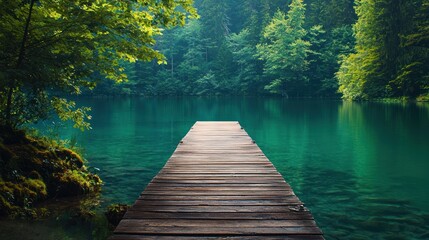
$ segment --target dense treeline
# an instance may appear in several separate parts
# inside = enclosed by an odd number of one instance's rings
[[[361,0],[357,2],[356,11],[359,18],[354,27],[356,41],[355,52],[345,58],[337,75],[340,83],[340,90],[346,99],[369,99],[381,97],[409,97],[414,98],[420,95],[428,94],[429,84],[429,0],[396,1],[390,0]]]
[[[401,1],[383,0],[305,0],[274,1],[262,0],[237,1],[219,0],[196,0],[195,4],[201,18],[189,22],[185,27],[164,31],[164,35],[158,38],[156,48],[166,55],[167,65],[138,62],[127,67],[127,72],[131,80],[121,85],[115,85],[107,82],[98,91],[103,93],[110,92],[132,94],[155,95],[169,95],[275,94],[292,97],[343,97],[349,99],[365,99],[408,96],[413,98],[428,92],[428,0]]]
[[[300,1],[279,1],[257,0],[244,1],[212,0],[198,0],[194,3],[201,17],[191,21],[183,28],[179,28],[164,32],[163,36],[159,37],[156,46],[167,58],[167,65],[159,65],[154,62],[147,63],[139,62],[127,67],[130,81],[122,85],[105,84],[99,91],[104,93],[113,88],[118,92],[152,95],[170,94],[174,95],[257,94],[267,94],[272,93],[295,97],[312,96],[321,96],[326,97],[335,96],[338,88],[335,72],[339,69],[339,56],[352,52],[354,42],[352,26],[356,19],[352,0],[321,0],[304,3]]]
[[[73,120],[79,128],[88,128],[88,108],[77,108],[75,103],[64,97],[68,94],[94,94],[183,95],[251,95],[272,94],[288,97],[342,97],[357,100],[403,97],[429,99],[429,19],[429,0],[248,0],[244,1],[212,0],[114,1],[110,0],[88,1],[23,0],[19,1],[0,0],[0,41],[0,124],[14,127],[44,119],[55,112],[62,120]],[[188,16],[194,17],[188,21]]]

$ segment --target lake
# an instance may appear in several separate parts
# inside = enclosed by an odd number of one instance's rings
[[[357,103],[321,100],[288,100],[279,98],[225,97],[204,98],[200,97],[164,98],[150,98],[83,99],[78,103],[92,107],[92,130],[84,132],[70,129],[60,129],[61,137],[77,140],[92,168],[97,169],[105,184],[103,188],[102,199],[104,205],[116,202],[132,204],[146,185],[164,165],[181,139],[196,121],[238,121],[268,157],[301,199],[312,212],[320,228],[324,231],[326,239],[429,239],[429,104],[413,104]]]

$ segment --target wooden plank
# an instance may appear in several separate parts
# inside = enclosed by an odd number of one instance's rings
[[[310,212],[306,208],[299,210],[301,202],[290,187],[268,159],[237,122],[196,122],[181,142],[164,167],[152,180],[123,218],[111,238],[115,240],[126,239],[283,239],[324,239]]]
[[[282,177],[274,173],[227,173],[223,172],[225,173],[213,173],[209,174],[201,173],[190,174],[178,173],[170,173],[167,175],[161,174],[155,177],[154,180],[163,179],[180,178],[180,179],[188,177],[191,178],[199,178],[199,179],[207,177],[208,179],[213,178],[220,178],[233,180],[234,179],[257,179],[261,180],[268,179],[283,179]]]
[[[264,196],[268,195],[273,196],[287,196],[294,195],[293,191],[286,191],[288,190],[280,191],[268,191],[264,190],[258,191],[174,191],[176,192],[168,191],[161,191],[145,190],[145,191],[140,194],[143,195],[158,195],[162,196],[166,195],[183,196],[257,196],[261,195]]]
[[[227,182],[223,183],[203,183],[196,181],[198,182],[192,183],[180,183],[173,181],[169,182],[159,182],[155,183],[151,182],[148,186],[147,188],[152,186],[155,187],[197,187],[201,186],[216,187],[288,187],[287,183],[282,182],[256,183],[240,183],[242,182],[235,183],[231,183]]]
[[[169,235],[139,235],[121,234],[117,234],[110,239],[115,240],[172,240],[203,240],[224,239],[233,240],[237,239],[242,240],[254,240],[261,239],[261,236],[247,236],[243,235],[239,236],[230,236],[226,237],[212,236],[203,236]],[[324,238],[319,235],[286,235],[270,236],[268,235],[263,237],[264,240],[323,240]]]
[[[170,206],[292,206],[302,204],[296,197],[295,198],[285,199],[260,200],[191,200],[193,199],[179,200],[137,200],[135,204],[137,205],[154,206],[163,206],[161,205]]]
[[[274,212],[261,213],[245,212],[233,213],[229,212],[217,214],[203,212],[154,212],[136,211],[131,209],[124,214],[124,219],[198,219],[203,220],[207,219],[238,220],[299,220],[312,220],[313,218],[310,212],[280,212],[282,213]]]
[[[297,197],[294,195],[284,196],[272,195],[268,196],[264,195],[245,195],[247,196],[239,195],[206,195],[202,196],[194,195],[142,195],[137,199],[148,200],[256,200],[279,199],[287,199],[291,197]]]
[[[219,173],[213,173],[209,175],[201,173],[196,173],[191,175],[191,176],[200,177],[229,177],[238,178],[242,177],[249,178],[259,178],[263,179],[265,177],[283,179],[282,177],[275,172],[255,173],[230,173],[223,172]],[[185,177],[183,176],[179,176],[184,174],[180,173],[169,173],[168,175],[160,174],[157,175],[154,179],[164,178],[175,177]],[[163,173],[165,172],[161,172],[159,173]]]
[[[207,179],[199,177],[187,177],[183,176],[179,181],[179,177],[161,178],[155,179],[151,182],[154,183],[173,183],[171,182],[180,183],[198,183],[203,184],[203,183],[207,184],[220,183],[218,184],[225,183],[232,184],[236,183],[249,184],[256,184],[285,183],[281,180],[276,178],[268,178],[270,177],[262,178],[237,178],[215,177],[211,177]]]
[[[138,202],[137,204],[133,205],[134,211],[138,211],[161,212],[193,212],[216,213],[222,213],[231,212],[235,213],[240,212],[261,213],[272,212],[290,212],[289,208],[282,206],[270,206],[268,205],[264,206],[250,206],[246,205],[236,206],[224,206],[220,205],[214,208],[213,206],[197,206],[199,205],[191,206],[182,206],[184,205],[172,206],[160,205],[155,208],[152,206],[145,205]]]
[[[222,169],[222,170],[226,168],[229,169],[232,167],[236,168],[234,169],[259,170],[272,170],[274,166],[267,164],[254,164],[254,165],[239,163],[235,163],[233,164],[225,162],[226,163],[216,163],[210,162],[210,164],[193,165],[189,164],[184,165],[182,164],[177,164],[171,163],[167,165],[162,169],[167,170],[175,170],[175,169],[179,170],[188,169],[192,170],[197,169]]]
[[[118,227],[128,228],[133,227],[153,227],[160,226],[167,227],[171,226],[184,227],[202,227],[225,228],[254,228],[254,226],[270,228],[275,227],[315,227],[316,225],[315,220],[243,220],[239,221],[233,220],[209,220],[175,219],[124,219]]]
[[[231,169],[231,167],[227,168],[220,168],[214,167],[212,168],[193,168],[183,169],[185,168],[172,169],[168,168],[161,171],[161,173],[166,174],[213,174],[220,173],[222,174],[227,173],[236,174],[240,173],[245,174],[253,174],[272,173],[276,173],[275,170],[262,168],[256,168],[248,169],[250,168],[235,169]]]
[[[168,226],[169,227],[159,226],[153,227],[149,226],[135,225],[129,227],[125,225],[121,224],[115,229],[114,233],[139,234],[159,234],[160,232],[164,234],[180,234],[203,235],[256,235],[260,234],[267,235],[272,235],[287,234],[291,235],[308,234],[321,234],[320,228],[316,227],[269,227],[271,228],[263,227],[242,228],[230,227],[205,227],[201,226],[197,227],[192,226],[190,227]]]
[[[254,187],[244,186],[246,187],[238,186],[227,186],[229,187],[221,186],[187,186],[183,187],[175,186],[171,187],[165,186],[161,186],[151,185],[146,188],[146,191],[193,191],[191,192],[198,191],[211,191],[215,192],[222,191],[263,191],[279,191],[290,190],[290,188],[285,186],[277,186],[273,187],[269,186],[262,186]]]

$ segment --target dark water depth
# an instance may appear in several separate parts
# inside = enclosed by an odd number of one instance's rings
[[[354,103],[337,101],[324,101],[288,100],[272,98],[206,98],[188,97],[184,98],[147,98],[91,99],[81,100],[80,104],[92,107],[92,130],[85,132],[67,129],[62,129],[62,137],[77,140],[91,166],[97,168],[105,183],[102,198],[105,204],[114,202],[133,203],[145,186],[163,166],[181,139],[196,120],[238,120],[293,188],[295,192],[311,211],[328,239],[429,239],[429,104]]]

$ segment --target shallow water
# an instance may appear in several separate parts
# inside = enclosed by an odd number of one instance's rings
[[[207,98],[188,97],[184,98],[131,98],[109,99],[86,99],[78,102],[93,108],[92,131],[82,132],[61,128],[61,137],[77,139],[92,167],[99,169],[99,173],[105,183],[102,195],[104,205],[114,202],[133,203],[145,186],[163,166],[180,140],[196,120],[238,120],[293,188],[295,192],[312,212],[317,222],[324,232],[327,239],[429,239],[429,104],[407,104],[353,103],[337,101],[325,101],[287,100],[275,98],[245,98],[241,97],[219,98]],[[81,239],[72,235],[69,239]]]

